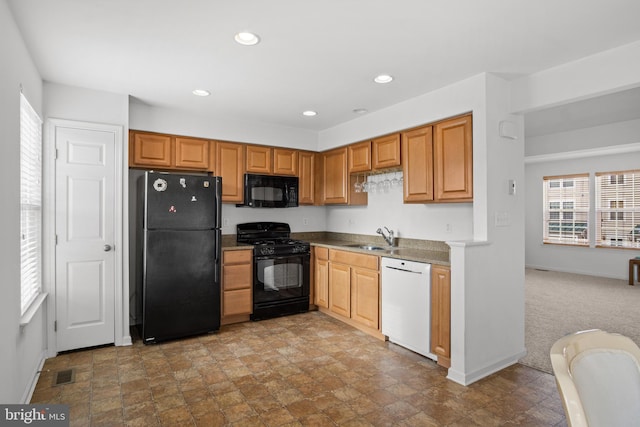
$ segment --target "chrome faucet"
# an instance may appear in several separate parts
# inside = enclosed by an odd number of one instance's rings
[[[376,233],[383,235],[382,236],[388,244],[389,246],[393,246],[394,240],[394,232],[386,227],[384,227],[384,230],[386,230],[387,234],[386,236],[384,232],[381,228],[377,229]]]

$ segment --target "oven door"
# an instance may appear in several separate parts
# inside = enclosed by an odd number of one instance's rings
[[[310,272],[309,267],[310,255],[308,254],[296,254],[280,256],[258,256],[254,257],[254,282],[253,297],[254,305],[259,305],[283,301],[290,299],[309,296],[309,287]]]

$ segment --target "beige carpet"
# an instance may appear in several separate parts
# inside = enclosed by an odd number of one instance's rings
[[[640,286],[629,286],[627,280],[610,279],[591,276],[527,269],[525,275],[525,343],[528,353],[520,362],[526,365],[552,374],[549,351],[554,342],[566,334],[589,329],[600,329],[625,335],[631,338],[636,344],[640,345]]]

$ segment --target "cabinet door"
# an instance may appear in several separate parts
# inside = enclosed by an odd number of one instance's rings
[[[361,143],[353,144],[348,146],[348,173],[370,171],[371,169],[371,141],[366,141]]]
[[[372,167],[374,170],[395,167],[399,167],[401,164],[401,152],[400,133],[394,134],[374,139],[372,146]]]
[[[225,142],[216,142],[216,166],[215,170],[217,175],[222,177],[222,202],[232,202],[241,203],[243,200],[243,182],[244,148],[241,144]]]
[[[402,151],[404,158],[403,167],[404,181],[403,179],[404,199],[404,203],[418,203],[422,202],[433,201],[433,138],[431,125],[401,133]]]
[[[434,162],[435,200],[444,201],[472,201],[473,196],[472,155],[472,117],[468,115],[441,122],[435,125]]]
[[[240,289],[238,290],[227,291],[223,292],[222,305],[222,317],[226,317],[236,315],[246,315],[252,313],[252,296],[251,289]]]
[[[131,167],[154,167],[171,168],[172,164],[171,157],[171,136],[167,135],[135,132],[130,132],[130,144],[131,146],[129,162]]]
[[[246,171],[250,173],[271,174],[273,170],[272,165],[272,149],[269,147],[248,145],[246,148]]]
[[[273,148],[273,173],[277,175],[283,175],[298,176],[298,151],[291,149]]]
[[[329,263],[329,309],[335,313],[343,316],[349,318],[351,313],[351,298],[350,283],[351,279],[349,266],[335,263]]]
[[[310,152],[299,152],[299,204],[306,205],[313,205],[315,201],[315,154]]]
[[[315,299],[314,303],[318,306],[328,308],[329,306],[329,262],[326,260],[316,258],[315,263]]]
[[[344,204],[348,203],[348,194],[347,155],[347,149],[344,147],[323,153],[324,161],[323,163],[324,193],[323,203],[327,204]]]
[[[431,271],[431,352],[437,355],[439,364],[447,366],[450,362],[450,310],[451,300],[450,269],[447,267],[433,265]]]
[[[175,160],[175,166],[179,169],[184,169],[205,170],[209,169],[209,141],[201,139],[180,137],[176,137],[174,146]]]
[[[379,312],[380,308],[379,281],[379,273],[375,271],[358,268],[352,268],[351,273],[351,318],[367,326],[375,329],[379,329]]]
[[[253,306],[252,293],[252,250],[241,250],[237,251],[223,251],[222,288],[222,317],[251,314]]]

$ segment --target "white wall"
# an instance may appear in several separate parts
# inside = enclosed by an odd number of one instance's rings
[[[122,155],[118,160],[124,173],[128,169],[128,141],[127,137],[129,96],[125,95],[87,89],[53,83],[45,82],[44,87],[44,101],[43,108],[46,120],[51,119],[61,119],[82,122],[116,125],[122,127],[122,147],[117,147]],[[122,295],[122,301],[118,301],[117,307],[123,307],[123,313],[117,312],[115,324],[115,343],[119,345],[130,344],[131,340],[129,329],[129,266],[128,245],[123,244],[122,250],[116,249],[119,259],[122,264],[122,271],[115,283],[122,287],[116,291],[116,295]],[[127,242],[128,231],[127,216],[128,208],[126,203],[128,190],[128,174],[123,173],[121,190],[123,204],[122,210],[116,217],[116,224],[121,223],[122,231],[121,242]],[[55,347],[55,335],[52,327],[54,319],[54,302],[52,297],[49,301],[49,348],[51,353]],[[45,177],[48,187],[48,194],[54,194],[53,166],[49,161],[45,161]],[[46,213],[45,227],[52,235],[54,232],[54,211],[49,209]],[[52,151],[52,135],[45,134],[45,145]],[[54,259],[51,252],[50,259]],[[52,270],[49,274],[54,275]]]
[[[329,231],[344,232],[348,230],[354,233],[375,235],[375,230],[383,225],[398,231],[405,237],[433,240],[460,240],[486,237],[486,214],[483,208],[485,198],[475,196],[485,192],[485,181],[483,160],[483,144],[475,142],[484,140],[484,76],[477,76],[372,113],[326,130],[319,133],[319,150],[325,150],[428,123],[473,111],[474,167],[474,203],[452,204],[403,204],[401,193],[397,191],[390,194],[369,194],[369,204],[365,207],[327,207],[327,225]]]
[[[335,232],[362,234],[376,236],[376,230],[384,225],[392,230],[397,237],[444,241],[470,239],[473,235],[473,209],[471,203],[429,204],[403,204],[403,192],[402,187],[391,188],[388,193],[382,192],[368,193],[368,206],[337,206],[327,207],[326,224],[328,230]],[[394,174],[385,174],[373,179],[378,179]]]
[[[527,157],[526,172],[526,263],[528,267],[623,279],[628,277],[628,259],[640,255],[640,250],[628,250],[608,248],[578,247],[542,244],[543,232],[543,214],[542,210],[543,192],[542,180],[544,176],[584,173],[589,173],[591,182],[590,205],[595,207],[595,189],[594,173],[599,172],[639,169],[640,163],[640,120],[628,121],[526,139],[527,153],[537,153]],[[589,236],[595,236],[595,214],[593,208],[590,217]],[[619,154],[607,154],[618,149],[626,149],[625,145],[637,151]],[[559,158],[561,154],[568,158]]]
[[[629,44],[621,46],[526,76],[519,78],[511,83],[511,112],[523,112],[547,108],[553,106],[640,86],[640,40]]]
[[[132,98],[130,104],[130,129],[143,130],[180,135],[231,141],[303,149],[317,151],[317,139],[316,132],[308,130],[278,126],[269,124],[245,122],[221,117],[212,117],[200,116],[174,109],[150,106]]]
[[[522,117],[509,115],[509,83],[495,76],[482,74],[335,127],[320,133],[319,145],[322,150],[472,111],[473,115],[473,150],[474,200],[472,204],[402,205],[400,192],[370,196],[369,205],[361,208],[327,207],[327,229],[334,231],[352,230],[358,233],[373,234],[380,225],[395,227],[406,236],[448,241],[451,245],[452,291],[451,324],[452,356],[448,377],[465,385],[517,361],[524,353],[524,199],[521,193],[511,197],[507,193],[508,179],[524,181],[523,164],[524,150]],[[516,126],[519,139],[515,142],[498,137],[499,121],[510,119]],[[508,214],[508,226],[495,227],[493,219],[496,212]],[[452,233],[445,233],[450,226]]]
[[[0,55],[2,62],[0,69],[0,159],[0,181],[4,183],[0,192],[5,207],[0,215],[0,273],[2,271],[0,307],[0,328],[3,348],[0,352],[0,403],[22,403],[28,396],[37,371],[45,355],[46,339],[46,310],[44,304],[25,328],[20,328],[20,195],[20,114],[20,87],[35,110],[41,115],[42,107],[42,81],[21,37],[5,0],[0,0]]]

